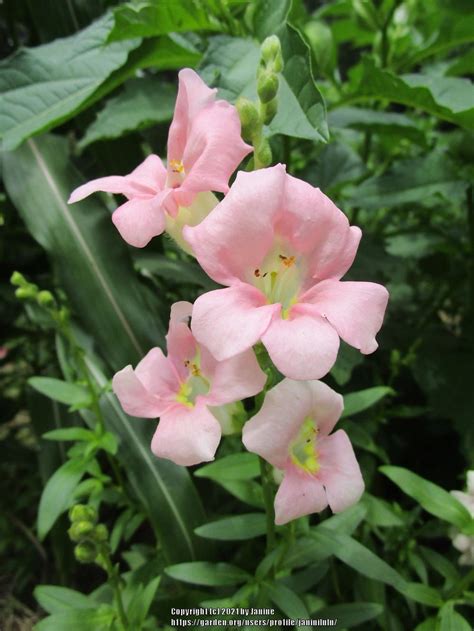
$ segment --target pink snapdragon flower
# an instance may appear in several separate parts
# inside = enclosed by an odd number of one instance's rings
[[[221,437],[221,426],[217,418],[225,420],[225,405],[260,393],[267,378],[260,368],[252,349],[222,362],[217,362],[204,347],[197,344],[187,324],[192,313],[192,304],[180,301],[172,306],[169,329],[167,336],[168,356],[164,355],[160,348],[153,348],[134,369],[129,365],[117,373],[113,379],[113,389],[126,413],[134,416],[150,418],[161,417],[152,441],[152,451],[156,456],[169,459],[177,464],[188,466],[213,459]]]
[[[199,226],[183,228],[183,236],[190,244],[200,264],[211,278],[228,287],[206,293],[195,301],[192,327],[197,340],[206,345],[217,359],[223,360],[242,352],[261,340],[277,368],[286,376],[296,379],[318,379],[328,372],[336,361],[340,337],[366,355],[377,349],[375,336],[382,324],[389,294],[382,285],[368,282],[339,282],[354,260],[361,235],[360,228],[350,226],[346,217],[320,190],[287,174],[283,164],[250,173],[240,172],[228,195]]]
[[[98,191],[125,195],[127,201],[114,212],[112,219],[125,241],[136,247],[142,247],[166,229],[182,244],[181,229],[184,224],[197,225],[219,201],[210,191],[227,192],[229,178],[240,162],[253,149],[241,139],[240,119],[235,107],[222,100],[216,100],[216,89],[210,89],[192,69],[182,69],[179,74],[179,87],[174,116],[169,131],[167,169],[157,155],[151,155],[131,173],[125,176],[112,176],[95,179],[75,189],[69,198],[69,203],[77,202]]]
[[[330,435],[343,409],[343,398],[322,382],[316,381],[303,382],[284,379],[267,393],[262,407],[258,413],[244,425],[242,440],[247,449],[258,454],[277,468],[284,471],[284,476],[275,498],[275,524],[280,525],[302,516],[321,511],[329,505],[333,513],[341,512],[358,501],[364,491],[364,482],[349,438],[342,429]]]

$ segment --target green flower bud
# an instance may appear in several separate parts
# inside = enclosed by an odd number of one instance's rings
[[[277,112],[278,106],[278,99],[275,98],[265,104],[264,111],[264,115],[263,122],[267,125],[271,123],[275,116]]]
[[[267,139],[262,138],[259,145],[255,149],[255,160],[257,165],[258,163],[259,168],[266,167],[270,166],[272,162],[272,153],[270,145]]]
[[[80,541],[89,535],[94,530],[94,526],[93,522],[89,521],[74,521],[68,531],[69,536],[72,541],[76,542]]]
[[[107,541],[109,537],[109,533],[107,527],[103,524],[98,524],[94,529],[94,530],[91,536],[96,542],[103,543]]]
[[[265,73],[261,74],[257,82],[257,89],[258,95],[262,103],[268,103],[276,97],[278,90],[279,85],[279,81],[278,76],[274,73]]]
[[[37,291],[34,286],[29,285],[27,286],[23,286],[18,288],[15,292],[15,296],[19,299],[25,299],[34,298],[36,295]]]
[[[95,561],[97,554],[97,548],[95,544],[91,541],[84,541],[75,546],[74,550],[74,554],[77,561],[81,563],[92,563]]]
[[[268,64],[274,61],[277,56],[281,56],[281,44],[279,38],[275,35],[271,35],[265,39],[261,45],[261,55],[263,60]]]
[[[36,298],[39,305],[46,306],[52,303],[54,303],[54,298],[50,291],[43,290],[38,293],[38,294]]]
[[[260,122],[258,109],[252,101],[240,96],[236,103],[236,107],[240,118],[243,138],[249,141],[258,129]]]
[[[24,286],[28,284],[25,278],[20,272],[16,271],[14,271],[10,279],[11,284],[18,286]]]
[[[69,518],[71,522],[81,522],[86,521],[94,523],[97,521],[97,513],[94,507],[89,505],[85,505],[77,504],[70,509],[69,514]]]

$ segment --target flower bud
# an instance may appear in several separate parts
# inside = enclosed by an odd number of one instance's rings
[[[279,84],[279,80],[277,74],[273,73],[262,73],[258,79],[257,84],[257,89],[258,95],[262,103],[268,103],[276,97],[278,90]]]
[[[109,537],[109,533],[107,527],[103,524],[98,524],[94,529],[92,535],[91,535],[94,540],[99,543],[103,543],[107,541]]]
[[[272,153],[270,145],[267,139],[262,138],[259,144],[255,149],[255,159],[260,168],[270,166],[272,162]]]
[[[74,554],[77,561],[81,563],[92,563],[95,561],[97,554],[97,548],[95,544],[91,541],[84,541],[75,546],[74,550]]]
[[[16,286],[23,286],[27,285],[27,282],[25,278],[20,272],[16,271],[14,271],[10,279],[11,284],[15,285]]]
[[[74,521],[68,531],[69,536],[72,541],[76,542],[80,541],[89,535],[94,530],[94,526],[93,522],[89,521]]]
[[[70,509],[69,514],[69,518],[71,522],[81,522],[86,521],[94,523],[97,521],[97,513],[94,507],[89,505],[85,505],[77,504]]]
[[[43,290],[38,293],[38,294],[36,298],[39,305],[46,306],[52,303],[54,303],[54,298],[50,291]]]
[[[259,114],[257,108],[253,102],[243,97],[239,97],[236,103],[236,107],[240,118],[241,123],[242,137],[245,139],[250,140],[253,135],[258,128],[259,124]]]
[[[15,296],[19,299],[25,299],[34,298],[37,294],[38,289],[36,285],[29,284],[21,287],[15,290]]]
[[[278,100],[279,99],[275,98],[265,104],[263,122],[267,125],[271,123],[275,116],[277,112],[278,106]]]
[[[275,68],[275,61],[279,59],[281,60],[281,44],[279,39],[277,35],[273,35],[266,38],[261,45],[261,57],[269,66],[272,62],[274,68],[277,72],[281,71],[281,67],[280,69]]]

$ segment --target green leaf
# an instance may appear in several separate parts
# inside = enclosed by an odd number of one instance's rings
[[[110,627],[116,615],[114,609],[107,605],[102,605],[97,609],[71,609],[51,615],[37,623],[35,627],[35,631],[58,631],[62,629],[69,631],[105,631],[109,631]]]
[[[202,466],[193,473],[197,477],[201,477],[208,478],[219,481],[249,480],[260,475],[260,467],[257,455],[247,452],[242,452],[225,456],[210,464]]]
[[[152,454],[150,446],[155,424],[149,420],[132,418],[124,413],[114,394],[108,392],[101,397],[101,405],[107,429],[121,439],[118,457],[126,472],[129,481],[134,491],[157,534],[167,562],[176,562],[199,558],[207,554],[207,546],[193,534],[193,528],[205,519],[202,506],[187,469],[176,465],[170,461],[157,458]],[[93,358],[86,356],[86,362],[92,376],[99,388],[103,388],[108,381]]]
[[[4,149],[9,150],[16,148],[21,142],[30,136],[52,128],[74,116],[85,102],[105,81],[113,71],[125,64],[130,51],[139,45],[139,40],[125,42],[104,46],[104,42],[111,28],[111,17],[106,15],[79,33],[35,48],[20,49],[11,57],[0,64],[0,92],[2,96],[3,109],[0,115],[0,134],[3,138]]]
[[[78,148],[82,150],[87,146],[99,140],[118,138],[130,132],[145,129],[159,123],[170,121],[173,114],[176,95],[175,87],[154,77],[147,77],[131,80],[125,84],[123,92],[106,102],[103,108],[97,115],[96,119],[87,129],[85,134],[78,144]]]
[[[378,469],[397,485],[405,493],[415,500],[429,513],[462,529],[472,527],[474,521],[469,512],[455,497],[445,490],[433,483],[402,467],[388,466],[383,466]]]
[[[167,256],[158,254],[151,254],[141,250],[134,252],[134,258],[136,266],[139,270],[143,270],[166,280],[179,284],[189,284],[196,285],[205,289],[210,290],[218,288],[218,285],[212,281],[198,265],[197,263],[190,260],[172,259]]]
[[[354,96],[356,98],[375,98],[387,100],[420,110],[470,129],[474,129],[474,88],[469,80],[452,77],[448,77],[413,74],[399,77],[388,71],[377,68],[373,60],[367,57],[363,60],[363,72],[358,89]]]
[[[365,519],[367,512],[367,508],[362,503],[358,503],[341,512],[330,517],[320,524],[313,529],[317,531],[320,527],[349,535],[353,533],[361,522]]]
[[[403,593],[406,585],[405,579],[394,569],[367,548],[349,536],[326,529],[322,526],[311,532],[311,537],[321,548],[334,555],[344,563],[363,575],[374,580],[390,585]]]
[[[345,385],[350,379],[354,369],[363,362],[364,356],[356,349],[341,341],[341,344],[338,356],[335,364],[331,370],[331,376],[334,378],[338,385]]]
[[[456,584],[459,579],[459,573],[455,566],[443,555],[429,548],[420,545],[418,548],[424,560],[437,572],[442,576],[443,576],[446,582],[445,587],[447,589]]]
[[[310,616],[307,609],[301,598],[290,589],[282,584],[274,583],[276,584],[265,584],[265,590],[273,603],[290,619],[306,619]]]
[[[373,406],[386,396],[395,394],[392,388],[383,386],[377,386],[364,390],[344,395],[344,409],[342,414],[342,418],[348,417],[359,413]]]
[[[404,525],[404,521],[395,511],[389,503],[366,492],[363,496],[362,502],[367,508],[367,514],[366,519],[369,524],[376,527],[400,527]]]
[[[330,128],[334,127],[341,128],[349,128],[377,134],[391,134],[399,138],[408,138],[419,144],[425,144],[425,136],[423,132],[412,119],[403,114],[355,107],[341,107],[333,111],[328,114],[328,121]]]
[[[255,4],[255,9],[253,13],[253,29],[257,38],[261,41],[278,31],[281,26],[285,24],[291,5],[291,0],[258,0]]]
[[[266,533],[266,518],[264,513],[249,513],[222,519],[202,525],[195,529],[195,533],[201,537],[212,539],[230,541],[253,539]]]
[[[280,134],[317,141],[324,141],[328,138],[325,104],[311,74],[308,82],[308,76],[310,72],[309,49],[296,30],[289,26],[276,33],[280,36],[285,64],[278,94],[279,105],[277,114],[268,129],[269,135]],[[252,99],[256,99],[256,71],[260,58],[260,48],[254,41],[224,36],[216,36],[210,39],[208,48],[202,62],[202,76],[208,85],[217,85],[221,97],[233,102],[241,95]]]
[[[308,172],[308,180],[327,193],[339,188],[346,183],[359,178],[365,173],[366,168],[363,162],[357,153],[345,144],[334,142],[324,147],[319,157],[315,168],[312,164]],[[351,359],[357,352],[358,359],[362,356],[358,350],[348,347],[355,352],[350,355]],[[363,357],[358,362],[363,361]]]
[[[135,2],[123,4],[114,10],[114,19],[115,23],[109,37],[109,41],[128,39],[138,37],[148,37],[175,32],[182,32],[206,30],[222,30],[219,22],[212,14],[208,8],[203,7],[201,3],[194,0],[188,0],[185,4],[174,2]]]
[[[96,603],[89,597],[77,591],[65,587],[50,585],[40,585],[34,588],[34,595],[37,601],[45,611],[52,614],[73,608],[74,609],[88,609],[96,607]]]
[[[148,582],[146,586],[142,584],[137,585],[130,585],[133,595],[126,610],[127,618],[131,629],[142,629],[142,625],[146,618],[154,598],[162,576],[159,576]]]
[[[460,176],[458,167],[449,160],[446,155],[435,152],[424,157],[399,162],[386,174],[369,178],[360,185],[354,193],[353,199],[354,203],[362,204],[364,208],[371,209],[399,206],[406,204],[420,203],[424,205],[440,198],[451,201],[463,197],[467,184]]]
[[[235,566],[225,563],[194,562],[196,563],[183,563],[170,566],[165,569],[165,573],[171,577],[182,582],[208,586],[226,586],[235,585],[246,582],[251,578],[249,574],[243,570]]]
[[[384,612],[383,606],[377,603],[363,602],[356,603],[343,603],[318,609],[317,614],[318,619],[337,619],[337,626],[343,628],[352,628],[379,616]]]
[[[88,465],[88,461],[75,459],[69,460],[60,467],[48,480],[41,496],[38,511],[38,520],[37,525],[39,538],[42,540],[48,533],[60,515],[69,507],[74,490],[87,470]]]
[[[85,441],[90,442],[96,440],[97,436],[95,433],[82,427],[70,427],[68,428],[53,430],[43,434],[42,438],[49,440],[62,441]]]
[[[454,610],[454,605],[451,601],[442,606],[438,614],[438,622],[437,631],[472,631],[472,627],[465,618]]]
[[[262,487],[256,482],[252,480],[214,480],[221,486],[232,495],[241,501],[250,505],[256,508],[264,508],[264,504]]]
[[[402,593],[410,600],[432,607],[438,608],[443,604],[443,600],[436,589],[427,585],[420,583],[408,582],[403,590],[398,590]]]
[[[415,629],[415,631],[438,631],[437,622],[435,617],[430,617],[418,625]]]
[[[112,455],[116,455],[118,448],[118,441],[117,437],[113,434],[109,432],[105,432],[102,436],[98,437],[97,441],[97,445]]]
[[[85,326],[87,332],[93,336],[101,353],[115,371],[125,365],[138,362],[149,348],[160,343],[163,339],[158,315],[160,304],[155,296],[148,293],[135,275],[127,248],[110,221],[110,215],[96,197],[68,206],[66,201],[70,193],[82,180],[70,163],[66,140],[50,136],[36,139],[31,139],[17,151],[4,154],[4,181],[8,192],[33,237],[44,247],[57,267],[60,280],[76,315]]]
[[[90,398],[90,394],[86,388],[54,378],[44,377],[33,377],[28,380],[29,385],[42,394],[56,401],[72,406],[78,406],[87,403]]]

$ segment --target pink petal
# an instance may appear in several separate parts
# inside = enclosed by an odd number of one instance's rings
[[[253,350],[249,350],[221,362],[216,362],[212,374],[202,360],[203,373],[211,380],[211,388],[209,393],[206,398],[206,402],[210,405],[221,405],[241,400],[257,394],[262,391],[267,378],[266,374],[261,370]],[[204,347],[202,350],[202,358],[204,361]],[[209,357],[207,363],[209,364]]]
[[[129,415],[145,418],[154,418],[158,417],[168,404],[164,402],[157,396],[148,391],[140,380],[136,375],[131,366],[128,366],[115,374],[112,381],[113,390],[117,397],[124,411]]]
[[[177,405],[162,414],[161,418],[152,440],[152,451],[156,456],[169,459],[179,465],[190,466],[213,459],[221,437],[221,429],[219,423],[205,405],[197,405],[193,408],[182,405]]]
[[[311,313],[318,314],[327,319],[335,328],[342,339],[365,354],[373,353],[378,347],[375,337],[382,325],[389,294],[384,286],[368,282],[341,282],[328,280],[319,283],[301,297],[301,302],[312,304]]]
[[[317,477],[325,487],[329,505],[334,513],[338,513],[350,507],[359,500],[364,490],[364,481],[350,441],[346,433],[341,429],[333,434],[318,440],[318,454],[321,467]]]
[[[229,189],[228,182],[232,174],[245,156],[254,149],[242,141],[240,119],[235,107],[224,101],[218,101],[204,108],[191,122],[190,129],[183,156],[183,163],[186,175],[180,189],[193,192],[216,191],[227,193]]]
[[[193,308],[191,303],[185,301],[181,301],[173,304],[171,308],[170,320],[168,333],[166,337],[167,343],[168,357],[174,365],[175,369],[181,380],[185,380],[188,376],[189,372],[184,362],[193,360],[197,351],[197,345],[193,335],[189,327],[189,321]]]
[[[298,471],[294,466],[290,465],[286,468],[284,478],[277,492],[275,499],[275,524],[281,525],[299,517],[324,510],[328,503],[322,484],[319,480],[303,472]]]
[[[343,397],[323,382],[319,381],[307,381],[307,385],[311,392],[312,398],[311,408],[306,415],[311,416],[315,421],[319,431],[320,436],[328,435],[332,430],[341,416],[344,406],[343,401]]]
[[[266,330],[274,314],[281,307],[277,305],[267,305],[265,298],[262,293],[252,286],[241,283],[232,287],[208,292],[200,296],[196,301],[193,309],[192,330],[197,341],[205,346],[217,360],[222,361],[246,351],[258,341]]]
[[[291,310],[291,319],[274,318],[266,331],[262,336],[262,340],[274,364],[282,374],[293,379],[302,380],[318,379],[327,374],[336,361],[339,345],[339,336],[333,327],[321,317],[300,313],[298,305]]]
[[[164,188],[166,180],[166,170],[160,158],[155,155],[150,155],[136,169],[126,176],[112,176],[95,179],[75,189],[69,198],[68,203],[74,203],[83,199],[91,194],[99,191],[123,195],[130,199],[134,197],[148,197],[153,196]]]
[[[194,71],[190,69],[183,69],[178,73],[179,85],[174,115],[169,131],[168,142],[168,163],[172,160],[181,160],[183,156],[190,127],[193,120],[202,109],[215,101],[216,89],[210,89]]]
[[[172,363],[169,358],[165,357],[161,349],[156,347],[150,350],[138,364],[135,370],[135,374],[147,391],[166,400],[172,399],[178,391],[180,386],[179,380]]]
[[[224,285],[230,285],[237,279],[247,281],[259,266],[273,243],[274,234],[273,225],[281,204],[286,174],[283,164],[249,173],[239,172],[231,189],[222,202],[196,227],[184,227],[183,232],[184,238],[191,246],[200,264],[211,278]]]
[[[163,207],[163,202],[170,191],[165,191],[152,198],[145,199],[135,197],[122,205],[113,213],[112,220],[124,240],[131,245],[135,247],[145,247],[153,237],[159,235],[164,231],[165,225],[165,219]]]
[[[313,404],[313,392],[308,382],[285,379],[266,393],[265,399],[259,412],[244,425],[242,436],[242,441],[248,450],[259,455],[276,467],[283,469],[288,459],[289,449],[290,444],[297,434],[304,420],[311,412]]]
[[[287,238],[297,252],[304,254],[308,259],[308,271],[313,278],[321,279],[342,277],[351,266],[355,256],[361,235],[360,229],[356,227],[350,227],[346,217],[322,191],[301,180],[288,175],[286,180],[285,193],[283,205],[284,211],[280,217],[279,232]]]

